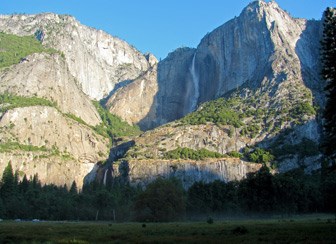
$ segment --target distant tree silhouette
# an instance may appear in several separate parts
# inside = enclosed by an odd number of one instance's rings
[[[324,150],[326,156],[332,161],[333,165],[335,165],[336,159],[336,108],[335,103],[336,105],[336,13],[335,9],[327,8],[324,13],[323,34],[323,39],[321,43],[322,49],[321,55],[322,69],[322,78],[325,80],[326,84],[325,88],[327,100],[323,115],[324,119],[324,137],[322,145],[322,149]]]

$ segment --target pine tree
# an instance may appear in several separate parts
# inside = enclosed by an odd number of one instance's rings
[[[11,163],[10,161],[4,170],[1,181],[1,188],[0,193],[1,197],[5,200],[7,197],[11,196],[14,192],[14,188],[15,178],[13,173],[13,169]]]
[[[322,72],[321,72],[323,80],[325,80],[326,84],[325,88],[326,94],[326,104],[323,116],[324,118],[324,136],[323,143],[322,147],[327,157],[332,160],[332,163],[335,164],[336,160],[336,108],[335,103],[336,105],[336,10],[332,8],[327,8],[324,13],[323,34],[323,39],[321,43],[322,49],[321,55],[322,67]]]

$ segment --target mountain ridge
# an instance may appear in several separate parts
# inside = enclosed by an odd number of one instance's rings
[[[97,111],[89,100],[105,98],[103,102],[109,111],[119,116],[130,124],[135,124],[147,131],[139,136],[118,139],[113,137],[113,146],[108,157],[109,144],[90,126],[84,127],[90,138],[83,136],[78,142],[87,144],[91,155],[82,157],[73,147],[70,151],[63,142],[74,141],[75,137],[71,133],[61,140],[59,149],[73,156],[77,164],[84,162],[91,165],[86,178],[106,182],[106,177],[117,178],[124,177],[123,181],[130,181],[130,172],[136,183],[144,177],[139,170],[133,171],[127,166],[138,167],[137,162],[144,171],[153,173],[146,178],[152,179],[164,172],[153,171],[150,165],[185,171],[182,165],[167,164],[163,153],[181,147],[197,150],[204,149],[236,157],[245,156],[240,162],[248,168],[249,156],[260,148],[277,155],[277,159],[264,163],[280,172],[303,166],[309,173],[319,167],[317,163],[321,156],[316,147],[320,139],[321,123],[316,105],[323,106],[324,94],[318,72],[319,68],[318,53],[321,28],[321,22],[292,18],[274,2],[257,1],[248,5],[239,16],[215,29],[204,37],[196,49],[180,47],[158,63],[155,56],[142,54],[129,45],[103,32],[82,25],[71,17],[52,14],[25,16],[0,16],[0,31],[22,35],[44,34],[42,39],[38,36],[43,45],[54,48],[61,53],[51,55],[49,62],[46,54],[33,55],[32,61],[12,66],[7,71],[0,71],[0,92],[9,92],[24,95],[30,93],[12,85],[25,86],[27,73],[33,84],[50,86],[53,79],[59,81],[63,78],[57,75],[52,76],[46,70],[38,71],[50,80],[37,79],[35,61],[39,59],[42,64],[52,68],[57,62],[68,68],[68,76],[65,80],[81,90],[76,96],[68,95],[68,101],[75,99],[79,101],[68,108],[60,106],[61,111],[60,118],[67,120],[64,115],[69,112],[94,127],[102,121],[97,115]],[[43,146],[43,132],[37,140],[29,140],[14,133],[14,142],[39,147]],[[231,174],[230,167],[205,169],[221,174]],[[42,94],[36,93],[61,104],[60,94]],[[11,122],[3,114],[0,120],[4,128],[11,128]],[[34,135],[27,121],[21,119],[20,124],[29,134]],[[75,110],[83,107],[84,102],[91,111],[90,115]],[[237,179],[244,177],[245,172],[233,170]],[[69,131],[74,125],[65,125],[56,131]],[[126,171],[120,175],[117,162],[126,167]],[[314,154],[301,153],[308,145]],[[194,172],[205,170],[199,164],[195,165]],[[184,184],[191,185],[193,178],[188,178]],[[28,108],[20,111],[24,114],[32,108]],[[32,75],[25,67],[35,70]],[[171,176],[166,169],[165,177]],[[280,154],[281,150],[289,153]],[[289,147],[298,149],[293,151]]]

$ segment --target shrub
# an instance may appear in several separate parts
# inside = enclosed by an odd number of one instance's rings
[[[169,159],[187,159],[198,160],[202,160],[206,158],[221,158],[225,157],[225,156],[219,153],[210,151],[206,149],[195,150],[188,148],[181,148],[179,147],[175,149],[167,152],[164,154],[164,158]]]
[[[273,161],[275,158],[270,152],[260,148],[258,148],[253,151],[253,152],[248,155],[250,161],[258,163],[267,163]]]
[[[237,158],[241,158],[244,156],[242,154],[236,151],[232,151],[226,154],[230,157]]]

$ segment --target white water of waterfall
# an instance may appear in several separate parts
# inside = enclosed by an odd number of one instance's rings
[[[191,96],[190,108],[190,112],[194,111],[197,107],[197,105],[199,97],[199,77],[196,71],[195,61],[196,57],[196,52],[193,57],[192,64],[190,70],[191,73],[194,90],[194,93],[192,97]]]
[[[104,174],[103,183],[106,187],[106,183],[107,177],[108,169],[106,169]]]

